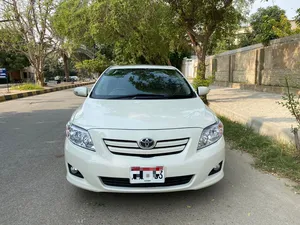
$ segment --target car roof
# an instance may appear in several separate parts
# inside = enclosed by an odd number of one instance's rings
[[[176,70],[178,69],[172,66],[155,65],[117,65],[109,67],[109,69],[163,69]]]

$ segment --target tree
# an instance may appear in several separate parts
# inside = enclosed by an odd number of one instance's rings
[[[122,63],[135,63],[142,57],[147,63],[154,64],[167,64],[169,61],[169,53],[180,46],[181,40],[179,30],[173,20],[174,16],[167,5],[163,4],[159,1],[147,0],[104,0],[100,1],[96,1],[91,6],[91,15],[95,15],[91,19],[91,24],[93,24],[91,31],[97,43],[114,44],[116,61]]]
[[[2,68],[6,68],[8,72],[17,71],[29,66],[30,64],[28,60],[25,55],[20,54],[11,52],[7,52],[1,51],[0,54],[0,67]]]
[[[182,64],[182,62],[185,57],[189,57],[191,56],[191,52],[189,48],[187,47],[185,48],[180,49],[182,50],[176,50],[172,52],[171,51],[169,55],[170,63],[171,65],[179,69],[180,70],[181,70]]]
[[[66,79],[69,80],[70,69],[69,66],[70,59],[73,52],[83,44],[91,45],[92,38],[88,31],[89,27],[87,26],[89,23],[89,12],[87,11],[88,7],[88,1],[84,0],[69,0],[65,1],[62,1],[58,6],[55,13],[51,18],[51,24],[54,30],[54,34],[59,41],[59,46],[58,51],[62,58],[64,62],[64,71]],[[87,35],[87,37],[84,36]]]
[[[254,44],[254,36],[252,32],[251,33],[250,29],[247,29],[246,33],[243,34],[239,36],[239,41],[238,48],[240,48],[248,46]]]
[[[99,74],[103,72],[110,64],[110,62],[104,55],[98,54],[96,58],[95,59],[85,60],[81,62],[76,63],[75,67],[80,70],[85,70],[89,73],[97,73]]]
[[[296,10],[296,16],[294,18],[298,26],[300,26],[300,8]]]
[[[289,36],[296,33],[296,29],[294,32],[291,28],[291,24],[287,17],[285,15],[281,15],[280,20],[279,22],[275,21],[272,22],[274,23],[272,29],[275,32],[273,33],[279,37],[279,38]]]
[[[300,34],[300,8],[296,10],[296,16],[294,17],[297,27],[294,29],[292,31],[293,34]]]
[[[170,59],[170,57],[181,56],[175,52],[185,52],[187,47],[191,42],[199,60],[199,73],[204,79],[205,63],[205,58],[212,41],[219,40],[225,37],[229,37],[238,26],[240,22],[243,18],[242,14],[245,10],[245,3],[252,2],[252,0],[215,0],[211,1],[203,0],[160,0],[156,1],[150,0],[66,0],[61,3],[56,13],[60,18],[60,26],[69,28],[67,29],[58,29],[60,34],[64,36],[70,42],[83,44],[90,47],[88,44],[113,46],[113,58],[110,63],[126,64],[131,63],[168,64],[174,62],[178,64],[177,60]]]
[[[254,39],[254,43],[262,43],[266,45],[269,44],[269,41],[277,38],[286,36],[292,34],[291,25],[288,20],[285,14],[285,11],[277,6],[270,6],[266,8],[259,8],[257,12],[252,15],[250,19],[250,23],[253,31]]]
[[[51,23],[55,32],[55,35],[59,36],[62,40],[70,46],[67,47],[72,49],[80,47],[82,45],[88,45],[90,48],[94,43],[92,35],[90,31],[90,26],[92,26],[90,19],[92,16],[90,10],[89,0],[63,0],[57,7],[55,12],[51,18]]]
[[[215,40],[219,40],[226,34],[230,33],[240,22],[242,18],[242,3],[246,1],[235,1],[239,4],[234,5],[232,0],[214,0],[210,1],[204,0],[165,0],[165,2],[169,4],[171,8],[176,15],[177,23],[187,34],[193,47],[198,59],[198,77],[204,80],[205,78],[205,63],[206,55],[212,40],[212,36],[215,35]]]
[[[45,61],[44,72],[44,76],[46,79],[47,80],[52,80],[57,76],[62,77],[64,73],[64,67],[63,63],[59,60],[60,56],[56,52],[49,55]]]
[[[209,45],[208,49],[207,54],[212,55],[219,54],[226,51],[238,48],[239,46],[236,42],[236,40],[237,36],[233,34],[234,35],[229,36],[225,36],[221,39],[219,39],[217,35],[213,35],[211,39],[211,43]]]
[[[52,31],[49,21],[49,19],[54,12],[56,0],[50,0],[39,1],[31,0],[24,0],[20,1],[14,0],[1,0],[2,4],[1,12],[3,19],[7,21],[1,24],[3,28],[7,32],[1,33],[0,42],[0,48],[4,51],[13,51],[25,55],[35,70],[37,82],[43,86],[44,84],[44,66],[46,57],[56,50],[57,41],[53,38]]]
[[[167,5],[158,1],[148,0],[96,0],[92,1],[66,0],[59,5],[55,18],[55,23],[59,34],[63,36],[70,42],[76,46],[84,45],[89,48],[102,45],[112,46],[113,50],[113,58],[109,60],[113,63],[122,64],[134,63],[165,64],[170,63],[169,54],[178,50],[182,50],[185,46],[184,39],[173,21],[174,16]]]

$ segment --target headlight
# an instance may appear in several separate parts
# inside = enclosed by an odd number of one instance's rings
[[[202,133],[198,144],[197,150],[199,150],[212,144],[216,142],[222,137],[224,128],[222,123],[223,122],[219,121],[218,122],[212,125],[205,128]]]
[[[72,123],[68,123],[66,126],[66,135],[72,143],[86,149],[93,151],[95,151],[95,148],[92,140],[88,132],[82,128],[79,127],[71,124]]]

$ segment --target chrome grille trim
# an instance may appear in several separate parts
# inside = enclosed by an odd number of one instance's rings
[[[185,145],[187,144],[189,139],[181,139],[183,140],[179,140],[163,141],[158,141],[155,147],[155,148],[166,147],[174,146]]]
[[[123,147],[134,148],[138,148],[139,150],[139,147],[137,143],[138,142],[124,142],[118,141],[106,140],[104,141],[107,146]]]
[[[183,151],[185,148],[189,140],[189,138],[181,138],[181,139],[159,140],[156,143],[155,147],[152,149],[147,150],[141,149],[138,145],[137,141],[127,140],[107,139],[103,139],[103,140],[109,151],[115,154],[127,155],[136,156],[153,156],[165,154],[177,154]]]
[[[167,153],[174,152],[183,151],[185,147],[185,145],[181,145],[181,146],[172,147],[168,148],[163,148],[155,149],[155,148],[150,150],[136,149],[121,148],[108,146],[108,149],[112,152],[120,153],[137,154],[148,154],[146,155],[153,154]]]

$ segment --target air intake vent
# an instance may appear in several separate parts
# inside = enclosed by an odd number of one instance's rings
[[[186,184],[190,182],[193,176],[194,175],[188,175],[186,176],[170,177],[165,179],[165,183],[149,183],[135,184],[131,184],[128,178],[118,178],[104,177],[100,177],[100,179],[102,182],[104,184],[108,186],[121,187],[165,187],[173,186],[182,185]]]

